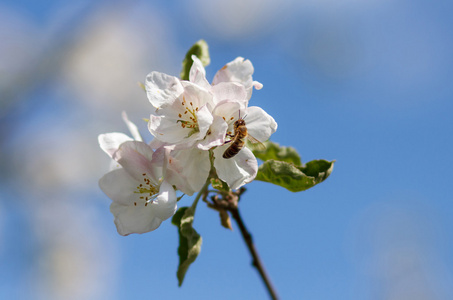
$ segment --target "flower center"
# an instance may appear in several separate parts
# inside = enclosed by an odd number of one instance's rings
[[[159,186],[157,185],[153,185],[145,172],[144,174],[143,172],[143,183],[140,183],[136,188],[137,190],[133,193],[141,194],[140,199],[144,201],[145,201],[145,206],[149,205],[148,204],[153,202],[155,198],[157,198],[159,190]],[[134,202],[135,207],[137,204],[137,202]]]
[[[180,103],[182,104],[184,108],[184,112],[177,115],[182,119],[178,119],[176,123],[181,122],[181,127],[183,128],[187,128],[191,129],[188,135],[188,137],[198,132],[199,132],[199,128],[198,121],[196,113],[197,113],[199,108],[198,107],[194,107],[192,102],[187,103],[184,96],[183,97],[183,101]]]

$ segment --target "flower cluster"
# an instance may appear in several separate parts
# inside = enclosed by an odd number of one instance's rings
[[[216,73],[211,84],[207,81],[204,66],[196,56],[192,56],[193,61],[188,80],[184,80],[158,72],[152,72],[147,76],[145,85],[148,98],[153,108],[148,123],[148,128],[154,139],[148,144],[143,141],[135,125],[122,115],[133,137],[120,133],[107,133],[99,136],[99,142],[102,149],[113,159],[112,170],[100,179],[99,184],[102,190],[113,200],[110,209],[114,217],[118,232],[122,235],[152,231],[175,213],[177,204],[176,189],[188,195],[198,192],[213,174],[227,184],[232,189],[237,189],[255,178],[258,168],[257,160],[250,149],[242,145],[247,136],[253,136],[257,141],[264,142],[276,131],[277,125],[273,118],[262,109],[256,106],[248,106],[254,88],[258,90],[262,88],[262,84],[252,79],[253,69],[251,62],[240,57],[229,63]],[[234,155],[226,159],[223,154],[230,146],[235,148]],[[239,119],[243,125],[239,134]]]

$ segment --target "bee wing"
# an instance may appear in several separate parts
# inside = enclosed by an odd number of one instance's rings
[[[249,134],[247,136],[247,140],[249,143],[249,145],[252,144],[251,147],[251,148],[255,150],[262,151],[266,149],[266,146],[261,142]]]

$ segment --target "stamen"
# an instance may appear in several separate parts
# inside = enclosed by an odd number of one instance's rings
[[[147,206],[149,202],[150,203],[158,196],[159,186],[157,185],[152,184],[151,180],[149,178],[145,177],[143,179],[144,184],[140,184],[137,188],[137,190],[133,193],[140,194],[138,198],[142,201],[145,201],[145,206]],[[134,206],[137,206],[137,202],[134,202]],[[146,176],[146,172],[141,175]]]
[[[186,128],[191,129],[187,136],[188,137],[198,132],[199,132],[197,113],[198,111],[198,107],[194,108],[193,106],[193,102],[189,102],[190,106],[187,106],[186,101],[185,103],[185,98],[183,95],[183,99],[182,104],[184,106],[185,110],[183,113],[179,113],[178,115],[180,119],[176,120],[176,123],[181,122],[181,127],[185,129]],[[186,115],[188,115],[189,119],[186,119]]]

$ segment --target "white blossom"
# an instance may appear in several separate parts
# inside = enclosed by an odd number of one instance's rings
[[[175,212],[177,207],[176,202],[177,202],[176,193],[172,185],[165,180],[163,175],[163,167],[159,159],[153,161],[153,151],[150,146],[143,142],[137,141],[126,141],[119,146],[118,150],[113,153],[112,157],[122,167],[111,171],[103,176],[99,182],[99,186],[108,197],[112,199],[112,203],[110,209],[115,218],[114,222],[120,235],[128,235],[132,233],[142,233],[152,231],[159,227],[162,222],[172,216]]]

